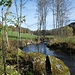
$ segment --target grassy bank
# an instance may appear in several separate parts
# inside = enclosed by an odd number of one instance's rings
[[[58,37],[51,37],[53,38],[49,40],[51,40],[51,43],[55,43],[62,42],[71,43],[75,43],[75,36],[71,36],[73,37],[62,37],[64,38]]]
[[[54,37],[54,38],[50,40],[50,44],[47,46],[51,49],[54,50],[67,52],[71,53],[75,53],[75,36],[71,37],[66,37],[62,38],[58,37]]]

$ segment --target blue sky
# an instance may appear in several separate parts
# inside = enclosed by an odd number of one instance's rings
[[[37,8],[37,5],[35,0],[34,1],[30,1],[25,5],[26,9],[26,13],[25,11],[26,15],[26,22],[29,26],[27,27],[32,30],[37,30],[38,25],[37,24],[38,20],[37,15],[37,10],[36,12]],[[49,13],[49,16],[47,16],[47,29],[52,29],[53,27],[53,26],[49,24],[52,24],[52,13]]]
[[[38,22],[36,9],[37,9],[37,7],[36,0],[32,0],[34,1],[30,1],[25,5],[26,9],[24,13],[26,14],[26,22],[29,26],[27,27],[32,30],[36,30],[37,28],[37,24],[36,23]],[[47,17],[47,24],[46,29],[51,30],[49,29],[53,29],[52,20],[52,12],[50,10]],[[72,8],[70,13],[69,18],[71,21],[69,22],[74,22],[71,20],[75,20],[75,8]],[[72,6],[74,6],[75,4],[75,0],[72,0]]]
[[[22,23],[22,27],[28,28],[32,30],[37,30],[37,21],[38,23],[36,8],[37,10],[37,7],[36,0],[31,0],[33,1],[29,1],[25,4],[24,8],[25,7],[23,11],[23,15],[27,16],[26,17],[26,21],[23,25]],[[53,29],[52,20],[52,12],[50,10],[47,17],[47,24],[46,29],[51,30],[49,29]],[[75,20],[75,8],[72,8],[70,13],[69,18],[70,20]],[[15,7],[13,3],[10,9],[10,11],[15,12]],[[72,5],[74,5],[75,4],[75,0],[72,0]],[[18,2],[17,3],[19,4],[19,0],[17,0]],[[1,8],[0,6],[0,10],[1,12]],[[0,11],[0,15],[1,17],[1,13]],[[70,21],[72,22],[74,21]]]

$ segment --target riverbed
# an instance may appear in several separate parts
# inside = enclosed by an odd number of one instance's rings
[[[34,45],[29,45],[23,48],[23,52],[38,52],[42,53],[46,55],[51,55],[56,57],[60,59],[69,67],[71,74],[71,75],[75,75],[75,55],[70,54],[63,52],[51,50],[50,49],[46,47],[46,42],[44,43],[42,43]]]

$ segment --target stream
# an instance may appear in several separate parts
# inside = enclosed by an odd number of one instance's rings
[[[71,74],[71,75],[75,75],[75,55],[73,55],[66,53],[58,51],[50,50],[49,51],[49,47],[48,49],[45,44],[47,43],[45,42],[46,43],[42,43],[34,45],[29,45],[23,48],[23,52],[38,52],[42,53],[46,55],[51,55],[56,57],[60,59],[69,67]]]

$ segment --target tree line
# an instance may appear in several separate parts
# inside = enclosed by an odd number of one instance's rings
[[[60,29],[60,35],[58,36],[63,37],[64,36],[63,32],[64,34],[63,30],[64,32],[63,27],[67,25],[67,24],[69,21],[69,15],[70,11],[72,8],[72,3],[71,5],[72,1],[68,0],[69,1],[65,0],[37,0],[37,6],[38,20],[38,30],[41,31],[39,30],[46,30],[47,20],[47,18],[49,10],[53,13],[53,28],[55,29],[54,34],[57,35],[58,33],[57,34],[57,29]],[[43,31],[44,35],[46,33]],[[66,31],[66,26],[65,28]]]
[[[64,26],[66,27],[62,27],[63,31],[63,37],[70,37],[74,35],[75,35],[75,31],[74,33],[75,29],[73,27],[69,26]],[[55,32],[57,32],[57,36],[60,37],[61,32],[60,34],[60,28],[56,28],[58,29],[46,30],[45,31],[45,35],[47,36],[51,36],[49,35],[54,36],[55,36]],[[38,31],[39,30],[33,32],[34,36],[35,35],[41,36],[39,35],[43,36],[43,30],[42,30],[38,32]]]
[[[8,32],[9,31],[16,32],[17,28],[15,26],[11,25],[9,26],[7,25]],[[27,28],[21,27],[21,31],[19,32],[24,33],[31,33],[32,31]],[[0,24],[0,27],[2,31],[2,24]],[[6,26],[4,26],[4,29],[6,29]],[[0,32],[1,32],[1,31],[0,30]]]

